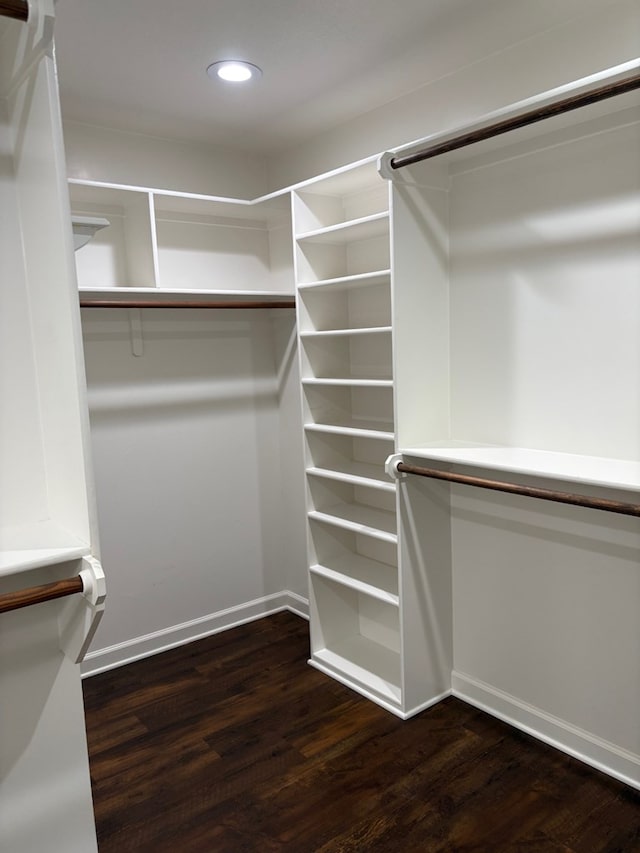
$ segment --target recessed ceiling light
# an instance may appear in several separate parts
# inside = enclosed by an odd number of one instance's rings
[[[219,78],[227,82],[240,83],[259,78],[262,74],[262,70],[257,66],[251,63],[240,60],[227,60],[215,62],[207,68],[207,74],[213,79]]]

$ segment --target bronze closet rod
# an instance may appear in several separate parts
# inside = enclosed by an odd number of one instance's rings
[[[502,120],[483,128],[465,133],[443,142],[426,147],[414,153],[390,158],[389,163],[392,169],[399,169],[491,138],[588,105],[640,88],[640,72],[613,83],[607,84],[584,93],[568,97],[546,106],[538,108],[514,117]]]
[[[0,0],[0,16],[4,16],[27,22],[29,12],[27,0]]]
[[[73,577],[0,595],[0,613],[8,612],[36,604],[75,594],[84,592],[84,583],[80,575]]]
[[[640,504],[633,504],[540,488],[466,475],[407,464],[400,461],[396,466],[396,470],[400,472],[472,486],[551,501],[607,511],[631,516],[640,517]]]
[[[125,300],[104,300],[80,299],[80,307],[93,308],[194,308],[221,309],[256,309],[295,308],[295,298],[286,300],[274,301],[259,300],[249,301],[198,301],[166,300],[160,301],[142,300],[135,301]]]

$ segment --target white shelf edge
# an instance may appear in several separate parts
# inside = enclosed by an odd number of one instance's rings
[[[314,520],[354,532],[369,536],[396,545],[398,540],[397,534],[390,533],[381,529],[359,523],[317,510],[312,510],[308,512],[308,518]]]
[[[313,331],[300,331],[300,338],[319,338],[338,337],[381,334],[390,335],[392,331],[392,326],[381,326],[379,327],[353,328],[331,330]]]
[[[423,459],[553,479],[593,486],[631,491],[640,491],[640,462],[613,459],[608,457],[597,457],[517,447],[465,444],[461,442],[444,442],[440,444],[398,449],[402,455]]]
[[[143,287],[123,287],[88,288],[84,287],[77,288],[80,297],[96,299],[105,299],[112,297],[122,300],[136,301],[142,297],[161,304],[164,299],[183,299],[187,301],[195,301],[199,299],[212,297],[221,301],[231,301],[259,299],[263,301],[278,301],[295,299],[295,294],[291,292],[236,290],[194,289]]]
[[[71,185],[99,189],[107,189],[137,193],[143,193],[169,197],[174,197],[199,201],[208,201],[247,206],[259,203],[259,199],[251,200],[171,190],[157,188],[81,179],[69,178],[67,182]],[[272,196],[280,195],[287,190],[282,190]]]
[[[369,668],[358,663],[348,657],[348,649],[343,653],[326,648],[313,651],[310,663],[316,665],[328,674],[339,674],[347,685],[361,686],[399,707],[401,700],[401,688],[399,684],[388,676],[378,674]],[[390,657],[393,653],[380,647]],[[372,647],[379,644],[371,643]],[[399,674],[399,661],[398,663],[398,676]]]
[[[91,553],[90,545],[49,520],[45,520],[28,525],[0,530],[0,577],[16,574],[38,568],[54,565],[81,558]]]
[[[374,598],[395,607],[399,607],[399,596],[372,584],[350,576],[344,573],[320,564],[311,565],[309,569],[311,573]]]
[[[295,235],[295,240],[299,242],[306,241],[310,241],[332,236],[338,236],[350,231],[389,220],[390,215],[388,210],[382,212],[376,213],[350,220],[300,233]]]
[[[370,428],[340,425],[311,423],[307,423],[302,426],[306,430],[334,434],[370,438],[376,438],[382,440],[393,441],[395,436],[393,431]]]
[[[391,273],[391,269],[385,269],[376,271],[320,280],[313,282],[298,282],[298,291],[310,291],[322,289],[329,289],[333,288],[338,289],[343,288],[372,285],[376,283],[382,283],[386,280],[390,281]]]
[[[355,485],[360,485],[389,492],[396,492],[396,487],[395,482],[391,481],[387,482],[363,476],[321,467],[310,467],[305,469],[307,475],[315,476],[338,481],[345,482]]]
[[[301,379],[302,384],[311,386],[315,385],[322,386],[322,385],[367,387],[393,387],[393,380],[357,379],[350,379],[310,377]]]

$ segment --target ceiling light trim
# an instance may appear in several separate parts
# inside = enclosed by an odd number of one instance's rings
[[[263,72],[257,65],[243,60],[231,59],[215,61],[207,67],[207,74],[212,79],[235,84],[252,82],[260,78]]]

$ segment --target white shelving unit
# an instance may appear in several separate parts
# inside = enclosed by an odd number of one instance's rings
[[[311,664],[405,718],[434,699],[433,692],[426,691],[423,677],[417,680],[408,672],[406,647],[424,635],[404,606],[398,551],[396,488],[383,467],[395,444],[392,308],[388,190],[371,161],[298,188],[293,201],[299,340],[307,473],[311,635]]]
[[[409,464],[635,504],[640,492],[640,172],[640,97],[637,90],[513,132],[390,172],[386,154],[380,168],[392,180],[393,320],[397,452]],[[452,623],[443,618],[429,653],[442,652],[443,673],[454,693],[640,788],[638,718],[640,690],[628,673],[636,670],[640,643],[637,603],[640,526],[636,518],[406,475],[399,480],[399,564],[412,566],[430,590],[450,588]],[[460,135],[628,75],[638,61],[513,107],[461,130]],[[444,142],[456,133],[424,140],[425,147]]]
[[[90,242],[75,254],[80,293],[92,297],[98,290],[102,294],[133,299],[141,290],[159,301],[173,297],[185,299],[208,295],[250,300],[258,296],[273,299],[293,296],[290,205],[288,193],[262,201],[254,202],[101,183],[72,180],[69,184],[73,215],[96,216],[107,218],[111,224],[97,233]]]
[[[623,489],[639,488],[640,433],[636,390],[639,386],[638,336],[640,263],[637,252],[638,201],[628,181],[637,171],[638,91],[580,109],[570,122],[567,116],[545,122],[540,127],[476,145],[404,169],[393,183],[396,300],[394,305],[396,342],[394,351],[398,393],[398,447],[411,456]],[[421,336],[416,323],[426,321]],[[419,361],[422,373],[411,366]]]

